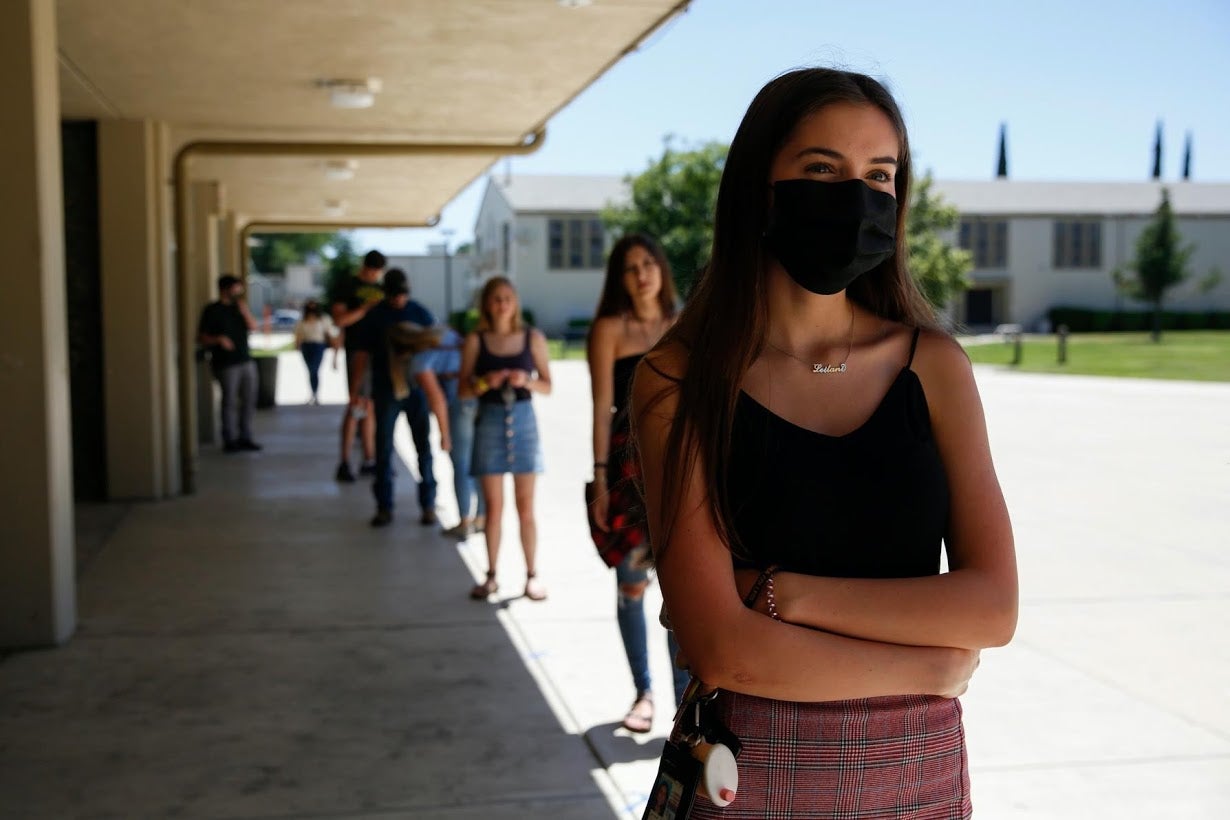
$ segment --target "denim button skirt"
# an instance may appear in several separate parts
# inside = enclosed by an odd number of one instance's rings
[[[502,404],[480,403],[474,441],[471,474],[475,476],[511,473],[516,474],[543,473],[543,461],[536,418],[531,401],[516,401],[509,407]]]

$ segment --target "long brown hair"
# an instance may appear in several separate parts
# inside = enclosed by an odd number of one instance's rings
[[[608,257],[603,287],[594,319],[618,315],[633,311],[632,297],[623,281],[627,255],[635,247],[641,247],[656,261],[661,273],[662,285],[658,295],[658,301],[664,317],[674,317],[677,310],[677,294],[674,284],[670,263],[658,242],[646,234],[634,232],[623,235],[614,245]]]
[[[495,276],[488,280],[481,290],[478,302],[479,318],[477,328],[478,332],[486,332],[495,330],[494,321],[488,309],[488,301],[498,288],[504,286],[508,287],[513,293],[516,305],[512,321],[512,332],[520,331],[522,327],[520,297],[512,283],[507,277]]]
[[[895,190],[898,206],[895,255],[856,280],[846,292],[853,301],[878,316],[913,326],[935,327],[934,313],[907,270],[906,229],[911,169],[907,131],[900,110],[889,92],[876,80],[861,74],[822,68],[807,68],[784,73],[768,83],[752,101],[730,146],[719,186],[710,259],[677,322],[660,343],[686,351],[689,365],[672,386],[635,413],[639,417],[673,391],[679,399],[664,454],[663,527],[654,550],[666,549],[683,495],[682,481],[700,459],[703,480],[719,536],[732,552],[742,552],[732,525],[732,506],[726,492],[733,413],[745,373],[762,351],[768,318],[767,273],[762,237],[769,215],[768,187],[772,161],[802,119],[837,101],[876,106],[888,116],[900,138]]]

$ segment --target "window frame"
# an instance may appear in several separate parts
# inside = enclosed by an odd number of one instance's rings
[[[1004,270],[1008,268],[1009,248],[1009,220],[1000,218],[962,217],[958,226],[958,246],[972,253],[975,270]]]
[[[1101,270],[1103,266],[1103,219],[1091,217],[1068,217],[1052,221],[1051,242],[1051,269],[1056,270]]]
[[[606,242],[606,231],[599,218],[594,214],[577,213],[573,214],[556,214],[547,217],[546,245],[547,271],[562,272],[584,270],[602,270],[605,266]]]

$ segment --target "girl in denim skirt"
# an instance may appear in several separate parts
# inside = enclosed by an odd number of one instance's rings
[[[523,325],[518,297],[510,280],[497,276],[486,282],[479,299],[480,319],[478,329],[468,335],[463,346],[460,382],[461,398],[477,397],[479,404],[470,473],[479,479],[487,508],[485,534],[489,564],[485,580],[471,589],[471,597],[482,601],[497,592],[496,570],[501,540],[505,474],[512,474],[527,576],[524,596],[537,602],[546,599],[546,592],[536,577],[537,534],[533,508],[536,475],[543,471],[542,453],[531,397],[533,392],[549,394],[551,389],[546,338],[539,330]]]

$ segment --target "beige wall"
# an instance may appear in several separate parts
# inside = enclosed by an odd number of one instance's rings
[[[0,325],[0,429],[5,462],[0,474],[0,647],[57,644],[68,639],[76,626],[73,510],[59,118],[54,5],[46,0],[10,0],[0,4],[0,99],[4,99],[0,124],[0,153],[6,165],[0,192],[0,247],[4,247],[10,274],[18,276],[5,289],[5,319]]]

